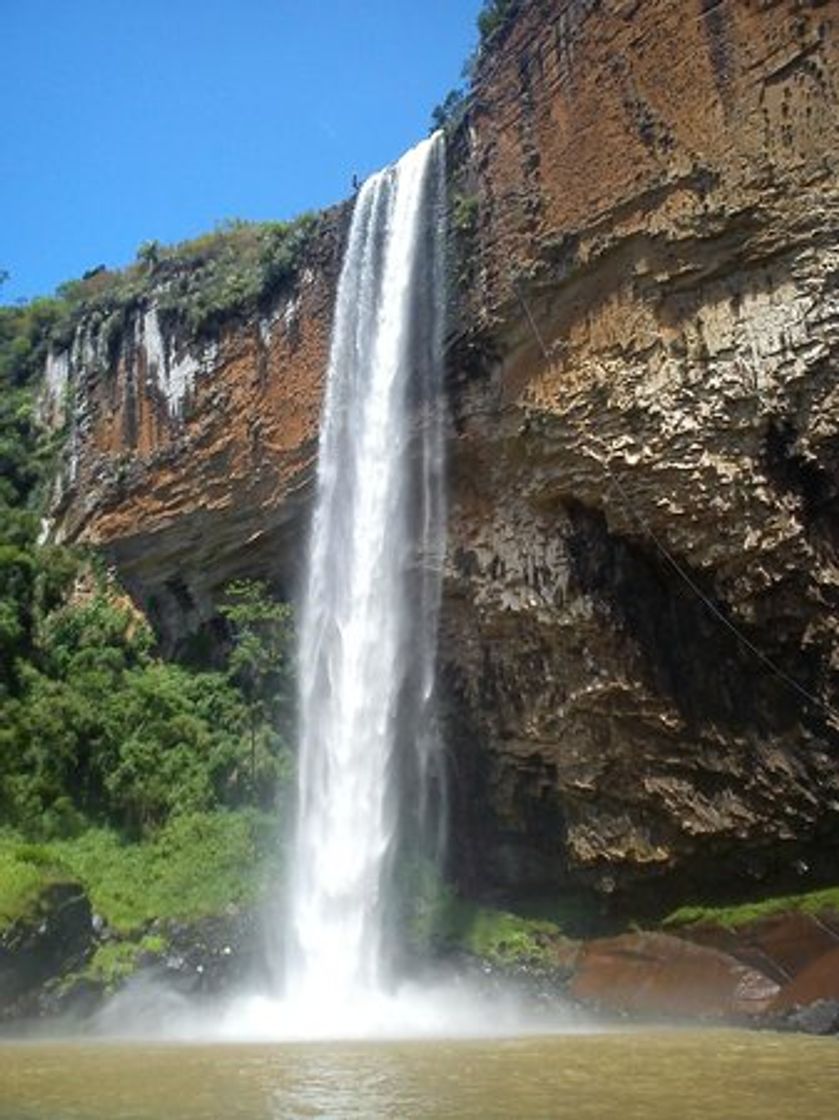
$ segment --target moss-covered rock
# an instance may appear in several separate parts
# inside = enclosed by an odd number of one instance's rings
[[[724,906],[703,905],[699,904],[683,906],[670,914],[663,920],[663,925],[673,929],[698,925],[712,925],[730,929],[742,928],[772,916],[787,913],[804,913],[816,915],[827,913],[839,915],[839,887],[827,887],[819,890],[793,895],[777,896]]]

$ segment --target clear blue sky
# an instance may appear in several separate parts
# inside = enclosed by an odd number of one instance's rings
[[[347,197],[354,173],[361,178],[394,159],[427,133],[431,109],[460,80],[461,66],[477,40],[475,22],[482,0],[147,0],[1,0],[0,68],[4,92],[0,138],[0,264],[11,276],[0,292],[2,303],[51,292],[57,284],[101,263],[113,267],[129,263],[142,240],[176,241],[196,235],[225,218],[285,218]]]

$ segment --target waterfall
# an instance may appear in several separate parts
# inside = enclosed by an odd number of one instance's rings
[[[287,977],[288,1000],[331,1015],[387,988],[391,963],[388,933],[390,883],[397,848],[432,814],[438,767],[432,699],[437,621],[444,542],[442,347],[444,311],[444,144],[439,132],[364,183],[357,197],[338,288],[320,436],[316,497],[300,631],[298,820],[294,847]]]

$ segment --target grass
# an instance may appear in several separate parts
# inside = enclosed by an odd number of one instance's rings
[[[141,957],[159,956],[166,952],[167,944],[165,939],[158,935],[147,935],[137,941],[120,940],[107,942],[99,946],[93,956],[79,976],[102,984],[110,991],[134,973]]]
[[[731,906],[683,906],[667,916],[662,923],[665,927],[674,927],[701,924],[711,924],[730,929],[736,929],[780,913],[799,912],[816,914],[828,911],[839,912],[839,887],[831,887],[816,891],[795,895],[783,896]]]
[[[124,937],[135,935],[156,919],[188,922],[225,911],[228,907],[250,904],[259,896],[267,875],[279,874],[279,853],[269,816],[253,811],[197,813],[175,818],[149,843],[126,843],[113,831],[93,828],[76,838],[32,846],[8,835],[0,838],[0,927],[31,911],[44,887],[50,882],[73,880],[83,885],[95,912],[102,916],[109,927]]]

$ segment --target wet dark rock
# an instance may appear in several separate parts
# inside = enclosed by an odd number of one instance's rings
[[[168,945],[164,956],[138,960],[138,966],[152,968],[168,983],[184,994],[221,994],[252,978],[267,973],[262,923],[253,911],[232,911],[228,914],[207,917],[191,923],[161,923],[159,928]]]
[[[80,967],[93,950],[93,930],[90,904],[81,886],[75,883],[51,884],[43,890],[33,914],[18,920],[0,935],[0,1019],[11,1019],[37,1011],[38,999],[42,986]]]
[[[839,1000],[831,999],[829,1000],[819,1000],[809,1005],[795,1008],[783,1015],[771,1017],[766,1024],[773,1029],[799,1032],[821,1036],[839,1034]]]
[[[71,974],[48,982],[38,990],[28,1009],[30,1016],[40,1019],[62,1019],[66,1022],[70,1021],[83,1022],[90,1018],[101,1006],[107,995],[107,988],[104,982],[82,975]]]
[[[796,1011],[790,1018],[790,1022],[795,1030],[818,1035],[839,1034],[839,1000],[821,1000],[809,1006]]]

